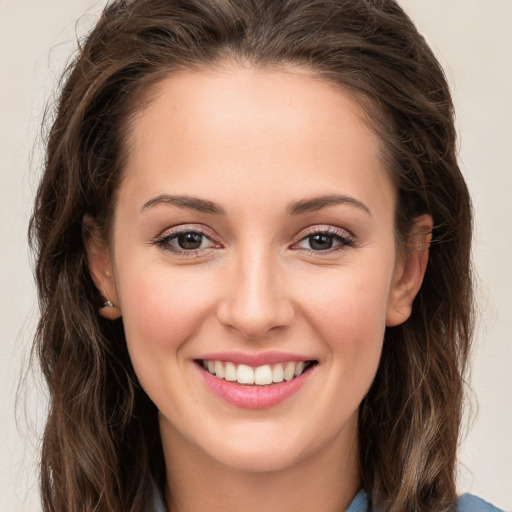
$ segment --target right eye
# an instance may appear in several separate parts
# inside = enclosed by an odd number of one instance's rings
[[[207,239],[202,233],[192,232],[187,232],[185,233],[181,233],[175,236],[168,241],[172,244],[175,243],[179,249],[188,250],[195,250],[203,247]]]
[[[204,233],[200,231],[189,229],[165,233],[154,242],[158,247],[181,255],[188,256],[195,255],[205,250],[215,247],[216,244]]]

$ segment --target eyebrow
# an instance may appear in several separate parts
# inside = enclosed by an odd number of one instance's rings
[[[204,213],[208,213],[221,215],[225,215],[225,210],[219,205],[211,201],[190,196],[184,195],[171,195],[163,194],[149,200],[142,206],[141,211],[151,208],[160,204],[167,204],[198,211]]]
[[[371,216],[371,212],[365,204],[358,200],[350,196],[335,194],[330,194],[292,202],[288,205],[286,210],[289,215],[300,215],[305,213],[317,211],[331,205],[346,204],[353,206],[365,212]],[[225,215],[225,210],[218,204],[208,200],[186,195],[174,195],[162,194],[149,200],[142,206],[141,211],[143,211],[161,204],[166,204],[210,214]]]
[[[362,202],[352,197],[344,195],[334,194],[326,195],[298,201],[290,203],[288,206],[287,211],[290,215],[299,215],[304,213],[317,211],[331,205],[346,204],[353,206],[365,212],[371,216],[372,215],[370,209]]]

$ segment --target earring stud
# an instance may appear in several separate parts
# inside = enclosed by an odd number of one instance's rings
[[[117,308],[117,307],[112,301],[108,300],[103,303],[103,307],[113,308]]]

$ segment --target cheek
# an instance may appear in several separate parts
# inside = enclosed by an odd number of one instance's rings
[[[148,370],[161,356],[164,351],[169,355],[180,351],[197,331],[211,312],[212,296],[216,287],[215,282],[211,275],[197,270],[186,269],[173,269],[171,266],[159,263],[142,265],[132,271],[127,267],[118,277],[122,284],[119,293],[125,332],[129,351],[136,370]]]
[[[381,267],[372,266],[372,272],[361,271],[362,267],[349,269],[345,268],[339,270],[332,278],[313,281],[314,287],[304,283],[307,294],[302,302],[308,305],[303,309],[303,314],[317,339],[321,340],[326,349],[331,364],[336,366],[335,376],[344,381],[345,389],[355,391],[362,398],[373,379],[379,363],[385,330],[387,303],[389,291],[390,275],[385,266]]]
[[[385,267],[373,266],[369,272],[365,266],[334,269],[331,275],[313,276],[309,280],[303,280],[297,293],[302,293],[301,303],[305,305],[304,315],[308,316],[319,332],[325,332],[329,339],[338,337],[341,343],[345,337],[355,337],[367,338],[366,334],[373,331],[382,332],[385,325],[387,304],[391,274]]]

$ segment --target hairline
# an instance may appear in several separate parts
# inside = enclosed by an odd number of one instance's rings
[[[122,147],[124,147],[120,173],[111,199],[103,232],[105,240],[112,250],[113,229],[118,201],[118,194],[123,181],[127,175],[127,162],[132,147],[133,135],[138,117],[142,115],[160,95],[162,83],[182,73],[219,73],[239,68],[244,68],[273,73],[283,73],[317,80],[348,96],[351,101],[352,111],[375,136],[377,143],[377,157],[381,162],[395,192],[394,207],[395,214],[398,208],[399,176],[393,168],[391,153],[383,136],[386,116],[379,102],[366,93],[335,79],[332,72],[327,74],[317,67],[307,65],[303,63],[284,60],[263,62],[257,59],[246,58],[233,52],[225,51],[221,58],[206,60],[194,60],[175,66],[164,66],[142,77],[138,86],[131,96],[130,101],[133,105],[121,122],[120,135]],[[402,258],[405,254],[405,244],[394,222],[396,254]]]

